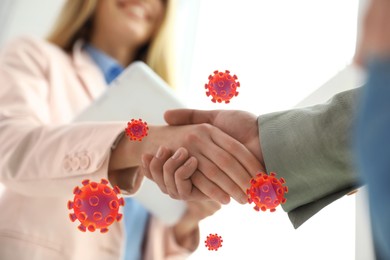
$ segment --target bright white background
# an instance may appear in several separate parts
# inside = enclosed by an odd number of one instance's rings
[[[180,94],[188,103],[190,107],[206,109],[243,109],[259,114],[291,108],[349,64],[354,51],[356,35],[356,24],[358,1],[354,0],[266,0],[180,0],[178,31],[179,29],[178,48],[181,67]],[[201,246],[189,259],[237,259],[241,258],[262,259],[347,259],[355,259],[355,219],[354,196],[347,196],[328,206],[295,231],[280,206],[275,213],[256,213],[250,205],[242,206],[233,202],[214,215],[201,223]],[[42,36],[46,32],[62,1],[40,0],[40,4],[27,0],[5,0],[16,12],[2,27],[0,45],[7,39],[21,32],[28,32]],[[230,104],[213,104],[205,94],[204,85],[209,74],[216,70],[227,69],[237,75],[241,84],[239,96],[234,98]],[[216,252],[209,252],[202,244],[208,233],[217,233],[224,238],[223,248]]]
[[[198,24],[193,53],[183,53],[190,61],[193,57],[191,75],[182,81],[182,95],[191,107],[206,109],[240,109],[259,114],[291,108],[344,68],[350,63],[355,48],[358,2],[354,0],[329,0],[325,1],[301,0],[278,0],[274,1],[258,0],[200,0]],[[201,245],[190,259],[321,259],[355,259],[355,201],[353,196],[346,196],[327,207],[295,231],[281,207],[274,213],[255,212],[250,205],[242,206],[233,202],[211,217],[201,222]],[[230,104],[213,104],[205,94],[204,85],[209,74],[216,70],[227,70],[237,75],[241,84],[239,95],[231,100]],[[223,247],[216,252],[207,250],[202,244],[209,233],[216,233],[223,237]],[[182,26],[188,29],[188,24]]]

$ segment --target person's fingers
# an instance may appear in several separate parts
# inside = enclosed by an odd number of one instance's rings
[[[193,185],[191,178],[195,173],[197,171],[198,163],[197,159],[194,157],[189,157],[183,165],[176,170],[175,175],[175,182],[177,189],[179,197],[184,200],[207,200],[210,198]]]
[[[147,178],[152,180],[152,176],[149,167],[150,163],[154,157],[153,155],[149,154],[143,154],[141,158],[142,164],[141,173]]]
[[[196,171],[198,166],[198,162],[196,158],[195,157],[191,157],[186,160],[186,162],[180,167],[179,167],[175,173],[175,184],[177,188],[180,197],[184,199],[185,200],[189,200],[192,196],[194,187],[192,182],[191,177],[195,172]]]
[[[249,183],[248,180],[248,176],[254,177],[259,170],[264,170],[262,165],[256,157],[252,152],[248,150],[246,146],[241,143],[218,129],[215,129],[212,133],[211,137],[214,143],[221,148],[226,151],[230,151],[233,158],[231,161],[230,165],[223,163],[220,168],[225,172],[231,172],[231,174],[241,172],[243,177],[238,180],[242,181],[238,183],[241,188],[247,187]],[[230,159],[228,158],[220,158],[223,159]],[[241,164],[235,163],[237,161]]]
[[[192,124],[209,123],[211,124],[217,112],[218,111],[207,111],[188,109],[177,109],[173,110],[169,110],[164,113],[164,118],[166,122],[170,125],[179,125]]]
[[[192,176],[191,178],[194,185],[195,186],[204,194],[211,199],[212,199],[221,203],[222,204],[228,204],[230,201],[230,197],[228,193],[227,193],[217,185],[216,184],[212,182],[200,171],[196,171]]]
[[[164,177],[162,172],[163,166],[167,159],[172,155],[171,151],[166,148],[162,146],[160,146],[156,154],[152,160],[151,161],[149,167],[152,178],[153,181],[158,185],[162,192],[166,193],[167,194],[168,192],[165,186]]]
[[[186,164],[185,163],[188,158],[188,152],[185,148],[181,147],[182,148],[177,149],[175,153],[166,161],[163,167],[163,177],[168,194],[173,198],[178,199],[180,198],[176,185],[175,180],[175,172],[179,170],[180,171],[184,171],[184,170],[188,171],[188,174],[192,174],[196,169],[197,168],[182,167]]]
[[[207,179],[212,182],[229,195],[238,202],[242,204],[247,202],[245,193],[246,189],[244,191],[238,184],[241,179],[245,180],[241,175],[244,170],[242,166],[241,169],[243,170],[236,172],[231,171],[227,172],[222,170],[219,167],[221,164],[226,163],[230,164],[234,168],[239,168],[232,165],[240,164],[236,162],[231,163],[232,157],[225,151],[216,146],[210,148],[210,152],[215,151],[217,154],[213,154],[213,157],[206,157],[202,155],[198,155],[199,164],[198,167],[199,171],[202,172]],[[198,188],[203,192],[202,187],[195,185]],[[248,183],[250,179],[248,176]],[[213,197],[209,197],[213,199]]]
[[[199,164],[199,170],[205,174],[207,178],[208,178],[228,193],[238,202],[243,204],[247,203],[246,191],[250,184],[250,180],[262,167],[260,163],[252,153],[242,144],[218,129],[214,128],[211,134],[212,141],[204,144],[208,148],[202,150],[203,156],[209,160],[201,160],[198,156]],[[202,142],[202,140],[193,140],[195,141]]]

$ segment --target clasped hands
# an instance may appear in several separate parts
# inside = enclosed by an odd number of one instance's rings
[[[187,200],[214,200],[223,204],[229,203],[231,197],[241,204],[247,203],[246,189],[250,186],[250,180],[257,172],[265,170],[259,137],[257,117],[249,112],[233,110],[218,110],[206,111],[186,109],[168,110],[164,116],[167,123],[172,127],[179,127],[175,133],[172,141],[159,146],[156,154],[142,153],[142,173],[148,178],[152,180],[160,187],[161,191],[176,199]],[[184,137],[180,133],[182,126],[187,128]]]

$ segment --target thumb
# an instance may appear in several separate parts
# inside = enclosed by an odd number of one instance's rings
[[[142,166],[141,168],[140,166],[140,173],[148,178],[148,179],[153,180],[153,178],[150,171],[149,167],[150,163],[153,158],[153,155],[149,154],[144,154],[141,156]]]
[[[173,110],[169,110],[165,112],[164,117],[165,121],[170,125],[180,125],[193,124],[208,123],[212,124],[216,115],[216,111],[206,111],[190,109],[177,109]]]

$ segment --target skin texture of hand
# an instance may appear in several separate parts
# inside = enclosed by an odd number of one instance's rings
[[[354,61],[357,65],[363,67],[367,66],[368,58],[373,57],[379,58],[385,56],[389,58],[390,54],[390,0],[371,0],[363,20],[362,36],[358,45],[357,50],[355,54]]]
[[[257,117],[249,112],[237,110],[213,110],[207,111],[187,109],[179,109],[166,111],[164,116],[166,121],[169,125],[179,125],[194,124],[207,123],[213,125],[243,144],[254,154],[264,168],[264,162],[260,144]]]
[[[147,154],[143,155],[144,165],[143,173],[158,184],[163,192],[168,194],[173,198],[187,200],[198,200],[207,199],[218,200],[213,189],[213,187],[207,179],[196,180],[196,168],[197,162],[196,158],[189,156],[189,152],[184,148],[179,148],[172,156],[172,151],[162,146],[160,149],[161,154],[154,156]],[[260,146],[256,116],[244,111],[205,111],[181,109],[177,110],[167,111],[165,115],[166,121],[170,124],[188,124],[200,122],[204,122],[211,123],[225,131],[244,144],[259,160],[263,161]],[[241,183],[240,187],[245,191],[249,186],[250,179],[259,171],[265,171],[265,167],[259,163],[258,166],[250,171],[249,175],[242,172],[237,172],[229,178],[234,179],[236,183]],[[240,203],[247,203],[247,195],[242,193],[240,197],[232,197]],[[202,189],[203,193],[198,190]]]
[[[192,156],[196,158],[198,164],[196,169],[192,176],[192,181],[196,184],[199,191],[208,197],[213,197],[217,201],[225,204],[230,201],[230,197],[239,198],[244,198],[245,194],[246,178],[250,178],[252,172],[257,170],[260,166],[255,156],[242,144],[219,129],[208,124],[193,124],[195,125],[175,126],[149,126],[149,135],[141,141],[129,141],[124,135],[115,149],[111,153],[109,165],[109,170],[111,173],[111,180],[121,180],[118,176],[123,169],[127,169],[138,166],[142,164],[141,159],[141,154],[156,154],[157,157],[164,155],[162,150],[157,150],[161,145],[172,151],[176,151],[180,147],[184,147]],[[163,183],[157,182],[163,192],[165,192]],[[241,177],[237,178],[237,172],[241,173]],[[201,183],[206,183],[209,185],[198,185]],[[111,183],[120,186],[120,183]]]
[[[187,201],[187,209],[182,218],[173,226],[173,230],[176,238],[177,243],[190,251],[194,251],[198,247],[199,243],[199,222],[203,219],[212,215],[221,208],[221,204],[214,201]]]

